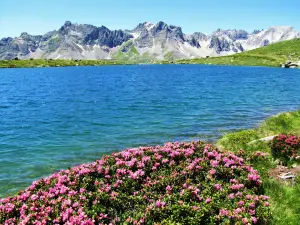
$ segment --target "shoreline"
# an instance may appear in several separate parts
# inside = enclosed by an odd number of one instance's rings
[[[271,206],[266,212],[270,213],[262,224],[269,224],[269,222],[274,222],[274,224],[284,224],[284,220],[290,222],[287,224],[296,224],[295,221],[299,221],[300,216],[297,212],[297,208],[300,202],[299,193],[300,181],[291,184],[285,183],[278,178],[276,174],[280,174],[278,163],[276,163],[271,155],[271,146],[263,142],[259,142],[249,145],[249,140],[256,139],[260,136],[275,132],[278,136],[279,133],[292,133],[296,135],[300,135],[300,109],[289,112],[282,112],[267,118],[261,123],[259,127],[237,131],[226,134],[218,140],[218,143],[211,146],[216,146],[220,150],[220,154],[229,155],[235,154],[247,160],[244,162],[254,168],[260,178],[263,185],[263,193],[269,201],[265,206]],[[94,184],[98,185],[102,183],[97,180],[93,176],[94,165],[107,159],[117,156],[118,160],[127,154],[137,152],[151,152],[154,147],[144,146],[146,147],[126,149],[120,152],[103,157],[95,162],[84,164],[55,173],[50,176],[34,182],[26,191],[20,192],[16,196],[23,196],[24,193],[30,193],[31,198],[35,198],[38,192],[35,192],[34,185],[38,185],[47,190],[50,183],[56,182],[56,178],[62,179],[70,174],[76,175],[77,173],[86,177],[92,181],[90,185]],[[10,201],[18,203],[17,197],[4,197],[2,201]],[[160,150],[171,145],[179,146],[175,143],[169,143],[159,146]],[[199,141],[193,142],[182,142],[186,146],[196,143],[206,143]],[[80,196],[87,190],[80,186]],[[286,166],[282,171],[287,171],[292,170]],[[290,126],[288,127],[284,126],[283,121],[287,122]],[[216,196],[209,198],[209,202],[217,197]],[[61,194],[62,199],[66,197],[66,194]],[[91,210],[91,207],[86,207],[85,210]],[[3,214],[2,220],[5,219],[6,214]],[[51,200],[51,197],[46,197],[46,200]],[[111,179],[110,175],[104,179]],[[67,189],[73,185],[69,186],[66,184]],[[127,195],[131,195],[129,190]],[[24,204],[29,203],[24,200]],[[93,173],[88,175],[91,170]],[[298,168],[293,170],[297,172]],[[221,146],[225,147],[224,151]],[[243,151],[240,150],[242,145]],[[154,175],[156,170],[152,172]],[[169,180],[165,185],[169,184]],[[170,193],[166,196],[171,196]],[[225,186],[227,184],[221,183]],[[119,207],[117,205],[113,207]],[[206,144],[205,146],[210,146]]]
[[[201,59],[203,58],[197,59],[186,60],[170,61],[159,61],[150,63],[130,62],[132,61],[127,62],[110,60],[82,60],[78,62],[74,62],[73,60],[48,60],[44,59],[28,60],[0,60],[0,69],[7,69],[28,68],[45,68],[68,67],[76,67],[99,66],[118,66],[141,65],[196,65],[219,66],[237,66],[260,67],[265,67],[280,68],[282,67],[270,64],[251,64],[245,63],[241,64],[237,63],[229,63],[219,62],[215,60],[222,60],[224,57],[212,57],[211,60],[207,59]],[[209,61],[215,61],[212,63]]]

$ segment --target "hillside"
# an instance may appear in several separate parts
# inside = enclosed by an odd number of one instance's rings
[[[296,39],[290,40],[276,43],[268,45],[268,46],[233,55],[229,56],[204,58],[189,60],[183,60],[177,61],[177,63],[188,64],[205,64],[228,65],[236,65],[259,66],[274,66],[276,67],[288,60],[295,61],[300,61],[300,38]]]
[[[181,60],[175,61],[171,58],[167,61],[159,61],[152,58],[151,63],[156,64],[200,64],[231,65],[258,66],[268,66],[279,67],[280,65],[288,60],[295,61],[300,61],[300,38],[291,40],[284,41],[268,45],[268,46],[229,56],[215,57],[193,59],[189,60]],[[63,60],[59,59],[55,60],[40,59],[26,60],[0,60],[0,68],[7,68],[38,67],[48,67],[71,66],[90,66],[130,64],[147,63],[147,54],[143,57],[138,57],[136,49],[131,45],[131,41],[126,43],[130,48],[130,57],[121,51],[115,53],[118,57],[123,59],[117,60]]]

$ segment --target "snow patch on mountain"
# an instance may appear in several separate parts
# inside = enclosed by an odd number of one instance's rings
[[[152,30],[155,26],[155,25],[149,22],[145,22],[145,26],[144,24],[145,28],[149,31]]]
[[[183,34],[181,27],[167,24],[161,21],[156,24],[148,22],[141,23],[131,30],[111,30],[104,26],[98,27],[86,24],[74,24],[68,21],[58,30],[51,31],[43,35],[30,35],[24,32],[18,38],[2,38],[0,41],[0,59],[11,59],[17,57],[22,59],[31,58],[50,58],[69,59],[73,58],[84,59],[111,59],[126,56],[127,52],[131,53],[135,57],[149,57],[149,59],[187,59],[211,56],[220,56],[229,55],[265,46],[277,42],[296,38],[300,38],[300,34],[294,28],[287,26],[275,26],[261,31],[257,30],[251,34],[243,30],[223,30],[219,29],[209,35],[200,32],[196,32],[192,34]]]
[[[300,37],[300,33],[299,33],[293,28],[289,26],[274,26],[276,27],[271,27],[256,34],[249,35],[248,39],[241,42],[245,50],[250,50],[268,45],[274,43],[281,41],[294,39]]]

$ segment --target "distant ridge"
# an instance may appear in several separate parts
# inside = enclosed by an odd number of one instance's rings
[[[149,22],[141,23],[132,30],[111,30],[104,26],[98,27],[92,25],[71,23],[70,21],[66,21],[64,25],[58,30],[51,31],[43,35],[31,35],[25,32],[16,38],[2,38],[0,41],[0,59],[12,59],[17,57],[21,59],[38,58],[69,59],[107,59],[140,60],[148,61],[157,59],[162,60],[189,59],[211,56],[220,56],[229,55],[254,49],[265,46],[277,42],[294,39],[300,37],[300,33],[291,27],[287,26],[277,26],[262,30],[257,30],[253,33],[249,33],[243,30],[223,30],[219,29],[209,35],[200,32],[196,32],[192,34],[183,34],[181,27],[170,25],[159,21],[156,25]]]

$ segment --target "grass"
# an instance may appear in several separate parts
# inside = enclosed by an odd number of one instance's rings
[[[174,56],[172,52],[168,52],[164,55],[164,59],[169,61],[174,60]]]
[[[144,54],[140,54],[134,45],[132,40],[129,40],[121,45],[120,49],[113,54],[112,57],[115,61],[116,60],[129,63],[130,61],[130,64],[151,63],[154,63],[158,61],[155,58],[149,54],[145,53]]]
[[[264,178],[263,181],[264,188],[266,191],[266,195],[270,196],[270,203],[272,207],[271,210],[272,210],[273,218],[272,224],[281,225],[295,225],[299,224],[300,218],[300,183],[295,184],[294,186],[283,184],[279,184],[276,180],[268,178]]]
[[[293,112],[289,112],[276,115],[265,120],[258,128],[239,131],[238,132],[225,134],[222,138],[217,141],[217,146],[224,149],[235,152],[240,149],[243,149],[248,152],[262,151],[270,154],[271,150],[268,143],[259,141],[252,144],[247,144],[251,141],[268,136],[282,133],[285,134],[289,134],[300,135],[300,110]],[[294,225],[299,224],[300,218],[300,178],[297,178],[295,185],[280,183],[268,174],[269,170],[276,167],[276,161],[270,157],[267,160],[257,162],[253,165],[260,173],[262,176],[265,194],[271,197],[271,201],[273,218],[273,224],[286,225]]]
[[[0,63],[0,68],[24,68],[45,67],[57,67],[78,66],[96,66],[111,65],[115,65],[130,64],[130,62],[113,60],[81,60],[77,62],[73,60],[65,60],[59,59],[55,60],[39,59],[35,59],[33,60],[1,60]]]
[[[249,142],[258,138],[256,131],[252,130],[242,130],[242,131],[231,133],[226,134],[223,138],[219,140],[217,144],[218,144],[220,148],[225,149],[231,149],[237,150],[245,147]]]
[[[139,53],[135,47],[134,46],[132,40],[128,40],[130,41],[125,42],[117,52],[113,54],[113,58],[117,60],[129,60],[134,58],[139,57]],[[126,52],[123,52],[124,49],[126,49]]]
[[[232,133],[225,134],[222,138],[217,141],[217,146],[224,149],[231,150],[235,151],[242,148],[252,148],[247,144],[251,141],[270,136],[281,134],[291,134],[300,136],[300,109],[299,111],[282,113],[269,118],[264,121],[259,127],[254,129],[244,130]]]
[[[298,110],[298,111],[279,114],[264,121],[264,122],[257,130],[257,132],[260,137],[274,135],[281,133],[283,134],[287,134],[300,135],[300,110]]]
[[[216,57],[204,58],[188,60],[180,60],[176,63],[189,64],[206,64],[227,65],[262,66],[268,66],[279,67],[280,65],[288,60],[296,61],[300,61],[300,39],[294,39],[292,40],[284,41],[269,45],[268,46],[249,51],[228,56],[220,57]]]

